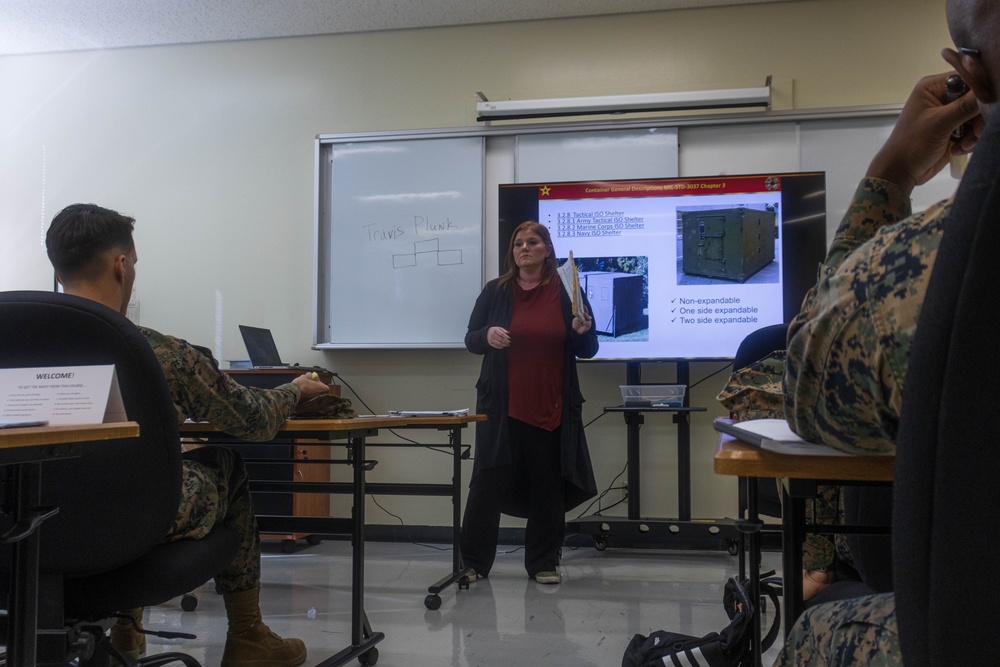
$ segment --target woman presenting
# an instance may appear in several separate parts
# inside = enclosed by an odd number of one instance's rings
[[[486,284],[474,307],[465,340],[467,350],[484,356],[477,386],[477,412],[488,415],[488,421],[477,423],[475,460],[462,527],[461,546],[465,566],[475,570],[469,581],[488,576],[495,559],[501,513],[528,518],[525,534],[525,566],[528,576],[545,585],[562,582],[557,567],[565,530],[565,513],[596,494],[596,486],[582,423],[582,398],[576,368],[576,357],[592,358],[599,348],[586,297],[579,315],[573,316],[571,302],[558,277],[554,250],[548,228],[531,220],[516,227],[507,254],[508,272]]]

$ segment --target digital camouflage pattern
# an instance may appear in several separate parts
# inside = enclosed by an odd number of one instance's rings
[[[795,623],[773,667],[826,667],[834,665],[863,665],[867,667],[899,667],[903,664],[900,650],[893,595],[888,593],[827,603],[806,610]]]
[[[925,211],[912,216],[908,197],[893,184],[877,179],[863,179],[837,231],[815,287],[807,294],[800,312],[790,325],[785,384],[785,414],[792,429],[803,437],[854,454],[894,453],[904,382],[913,336],[951,200],[937,203]]]
[[[213,358],[183,340],[140,327],[161,365],[176,409],[179,424],[189,418],[196,421],[206,421],[234,436],[253,441],[272,439],[298,402],[300,390],[290,382],[273,389],[244,388],[219,370]],[[175,523],[166,540],[197,539],[205,536],[217,523],[232,525],[243,537],[237,557],[214,578],[219,593],[249,590],[258,584],[260,579],[260,546],[246,471],[238,454],[225,447],[200,447],[184,453],[182,480],[182,498]]]
[[[793,429],[807,439],[817,440],[852,454],[894,453],[902,399],[901,393],[908,365],[910,348],[951,200],[936,203],[921,214],[910,215],[910,201],[895,185],[876,179],[863,179],[837,233],[820,273],[818,284],[808,293],[801,311],[790,326],[785,386],[786,413]],[[902,665],[892,593],[887,593],[819,605],[800,616],[774,667],[855,664],[898,667]]]
[[[716,399],[729,411],[732,416],[740,421],[771,418],[783,418],[784,410],[784,401],[782,381],[784,376],[786,351],[779,350],[743,368],[732,373],[726,385]]]
[[[140,327],[154,351],[165,375],[177,411],[178,423],[182,423],[187,419],[208,422],[231,435],[251,441],[271,440],[295,408],[301,393],[296,385],[288,383],[273,389],[261,389],[244,387],[219,370],[214,360],[186,341],[146,328]]]
[[[254,510],[249,491],[249,481],[240,455],[227,447],[198,447],[184,453],[182,472],[182,497],[175,523],[165,540],[200,539],[206,536],[216,524],[232,526],[243,537],[236,558],[214,577],[217,593],[246,591],[254,587],[260,582],[260,546]]]
[[[304,419],[346,419],[355,418],[357,414],[350,399],[340,397],[328,392],[312,398],[299,404],[294,408],[293,417]]]
[[[784,375],[786,352],[781,349],[731,374],[729,380],[717,398],[736,420],[743,421],[754,419],[780,419],[784,417],[784,399],[782,381]],[[827,570],[833,566],[836,554],[846,555],[846,539],[831,540],[828,536],[809,533],[803,545],[803,568],[810,570]],[[842,521],[843,511],[840,495],[840,488],[835,486],[821,486],[818,490],[816,501],[806,505],[807,522],[819,525],[833,525]]]

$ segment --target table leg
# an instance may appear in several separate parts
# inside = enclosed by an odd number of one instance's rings
[[[452,485],[453,489],[452,500],[452,512],[453,524],[452,528],[453,540],[453,572],[460,572],[463,568],[463,562],[460,545],[461,531],[461,481],[462,477],[461,470],[461,428],[453,427],[449,435],[449,439],[453,452],[453,472]]]
[[[748,485],[752,478],[742,477],[738,478],[738,519],[749,519],[749,492]],[[747,578],[747,571],[746,552],[748,545],[748,540],[745,533],[741,531],[738,538],[737,548],[738,564],[738,572],[741,580]]]
[[[762,638],[760,606],[761,540],[761,534],[759,528],[747,534],[745,540],[749,547],[749,567],[750,597],[757,611],[756,617],[751,625],[752,653],[755,667],[761,667]],[[754,479],[748,479],[745,486],[746,492],[748,516],[748,522],[750,526],[759,526],[757,486]],[[741,571],[743,566],[741,562]]]
[[[372,631],[364,607],[364,576],[366,477],[365,462],[365,437],[361,436],[349,438],[353,469],[352,548],[352,598],[351,621],[351,645],[329,659],[320,663],[317,667],[338,667],[346,664],[356,657],[362,665],[373,665],[377,661],[378,653],[375,645],[386,637],[384,633]]]
[[[442,590],[457,582],[462,586],[461,580],[471,572],[471,567],[466,571],[461,554],[461,460],[461,427],[455,426],[450,429],[449,441],[453,454],[452,505],[453,571],[447,576],[428,587],[428,594],[425,599],[425,607],[431,610],[440,609],[441,601],[439,594]]]
[[[782,485],[783,503],[783,510],[786,514],[783,524],[783,562],[784,638],[788,636],[792,627],[803,609],[802,566],[802,550],[805,537],[805,498],[799,493],[790,493],[789,481],[785,480]]]
[[[363,607],[364,593],[365,511],[366,497],[364,464],[366,455],[363,437],[350,439],[354,455],[353,467],[354,485],[354,494],[352,511],[355,524],[354,538],[352,542],[352,645],[359,646],[363,640],[364,611]]]

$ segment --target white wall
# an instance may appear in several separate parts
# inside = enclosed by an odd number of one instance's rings
[[[313,250],[313,141],[316,134],[475,125],[475,90],[495,99],[649,92],[762,85],[767,74],[774,75],[776,105],[786,109],[902,103],[918,76],[946,69],[937,52],[949,43],[941,0],[818,0],[598,18],[0,58],[0,289],[52,289],[52,274],[41,244],[49,219],[65,205],[79,201],[98,203],[137,217],[139,323],[214,347],[223,359],[246,357],[235,325],[243,322],[272,328],[286,360],[323,365],[340,373],[376,412],[399,407],[472,406],[479,359],[462,350],[311,352]],[[694,516],[711,517],[735,514],[735,481],[713,474],[711,460],[716,440],[710,419],[722,413],[714,397],[726,379],[725,371],[691,391],[691,404],[709,407],[692,425]],[[649,415],[643,430],[643,514],[668,517],[676,512],[674,427],[667,416]],[[437,453],[383,450],[371,479],[448,481],[447,460]],[[601,488],[625,466],[624,425],[620,415],[605,415],[587,430]],[[622,364],[590,364],[581,371],[588,421],[601,414],[602,406],[618,404],[625,372]],[[447,525],[451,508],[443,499],[379,498],[381,504],[411,524]],[[672,364],[643,367],[644,382],[672,380]],[[722,365],[704,363],[692,366],[693,383]],[[370,521],[390,524],[396,521],[370,505]]]

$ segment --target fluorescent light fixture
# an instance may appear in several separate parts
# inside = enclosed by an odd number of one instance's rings
[[[477,102],[477,121],[483,121],[563,116],[706,109],[715,109],[745,107],[770,107],[770,85],[761,87],[683,92],[526,100],[488,101]]]

